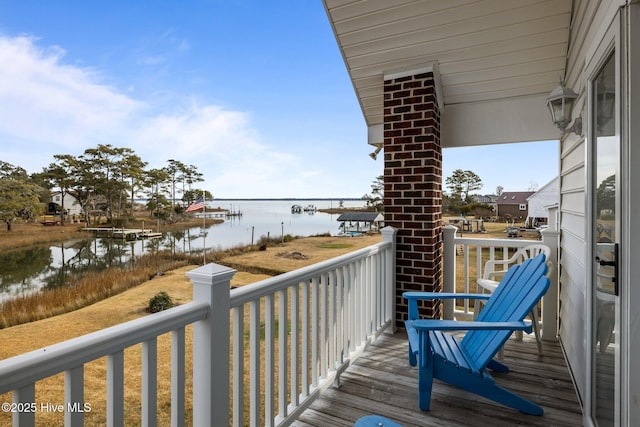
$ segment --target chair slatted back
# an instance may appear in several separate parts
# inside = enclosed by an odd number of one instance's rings
[[[521,264],[510,268],[478,316],[477,321],[493,322],[522,321],[548,290],[551,281],[546,277],[547,267],[544,254],[540,254],[534,258],[528,259]],[[468,353],[479,368],[484,368],[504,344],[511,334],[511,331],[490,331],[474,330],[467,333],[463,339],[461,345]]]

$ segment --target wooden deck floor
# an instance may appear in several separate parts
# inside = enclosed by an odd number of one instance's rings
[[[434,384],[430,412],[421,412],[418,407],[417,369],[408,365],[406,337],[404,332],[393,335],[383,335],[372,345],[342,374],[339,388],[329,387],[292,425],[300,427],[352,426],[357,419],[365,415],[376,414],[384,416],[406,427],[415,426],[492,426],[512,425],[531,426],[582,426],[582,413],[559,344],[544,342],[544,356],[538,356],[535,341],[526,336],[522,342],[513,338],[505,345],[504,360],[511,372],[503,374],[492,374],[499,385],[516,392],[542,406],[545,412],[543,416],[532,416],[524,414],[436,380]]]

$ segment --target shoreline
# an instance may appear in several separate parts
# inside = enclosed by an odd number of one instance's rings
[[[72,278],[67,286],[39,292],[27,296],[6,301],[0,307],[0,330],[6,329],[54,317],[88,307],[98,302],[137,288],[158,275],[165,275],[174,270],[177,264],[188,264],[194,267],[202,264],[200,256],[172,255],[165,259],[162,254],[155,254],[128,270],[117,267],[113,269],[95,273],[91,272]],[[223,264],[242,272],[261,273],[273,276],[327,259],[355,249],[379,241],[379,235],[356,238],[317,236],[298,238],[282,243],[275,241],[268,242],[264,250],[254,244],[208,253],[208,261]],[[292,252],[303,256],[289,256]],[[118,281],[111,280],[112,277],[119,277]],[[288,252],[286,248],[295,248]]]
[[[80,236],[89,235],[80,229],[90,227],[84,223],[67,223],[63,226],[59,225],[43,225],[39,223],[34,223],[21,222],[12,224],[12,231],[7,231],[5,227],[0,230],[0,250],[18,250],[27,248],[38,245],[52,243],[59,243]],[[159,232],[179,230],[185,229],[201,225],[203,221],[202,218],[194,218],[187,221],[182,221],[170,224],[161,224]],[[146,229],[157,231],[153,220],[148,218],[138,218],[128,227],[136,227],[136,223],[142,221],[148,222]],[[219,219],[208,218],[204,221],[206,225],[221,224],[223,221]],[[111,227],[104,226],[106,229]]]

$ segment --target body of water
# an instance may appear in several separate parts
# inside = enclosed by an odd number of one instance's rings
[[[241,212],[242,216],[227,218],[223,224],[216,225],[208,230],[205,243],[209,248],[224,249],[235,246],[251,244],[253,239],[254,244],[262,236],[278,237],[283,235],[306,236],[327,233],[334,235],[338,234],[337,214],[329,214],[320,212],[312,213],[303,212],[299,213],[291,213],[291,207],[295,204],[305,207],[313,204],[317,209],[326,209],[337,208],[341,202],[343,207],[364,207],[364,201],[358,200],[217,200],[207,203],[207,208],[218,208],[227,209],[233,212]]]
[[[0,254],[0,302],[13,297],[38,291],[43,288],[63,286],[67,275],[86,271],[103,269],[115,265],[124,265],[145,252],[168,249],[188,253],[201,253],[205,247],[209,250],[219,250],[255,243],[263,236],[275,238],[285,235],[308,236],[326,233],[338,235],[338,215],[319,212],[311,213],[291,213],[291,207],[295,204],[305,207],[313,204],[317,209],[343,207],[362,207],[365,201],[359,200],[216,200],[207,202],[207,209],[220,208],[243,214],[228,218],[223,223],[205,227],[195,227],[182,231],[164,232],[162,238],[145,240],[125,241],[113,239],[77,236],[64,243],[7,252]],[[162,232],[162,228],[148,224],[144,227]]]

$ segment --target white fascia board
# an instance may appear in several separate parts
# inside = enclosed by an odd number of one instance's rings
[[[431,72],[434,76],[434,80],[436,95],[438,106],[441,112],[443,111],[445,107],[441,76],[439,68],[439,63],[436,61],[425,64],[415,65],[387,71],[383,73],[383,77],[384,81],[400,78]]]
[[[553,125],[545,102],[547,94],[539,94],[527,96],[461,104],[449,104],[441,117],[441,143],[444,148],[485,145],[491,144],[542,141],[560,139],[562,133]]]

